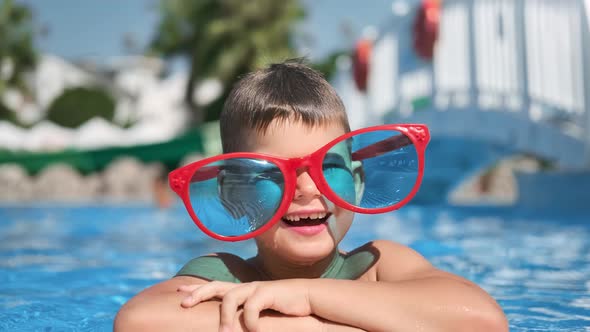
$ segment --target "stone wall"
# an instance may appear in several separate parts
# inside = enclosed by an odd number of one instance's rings
[[[142,202],[154,200],[159,193],[157,191],[167,187],[167,171],[164,166],[158,163],[144,164],[133,158],[127,157],[113,161],[103,172],[87,175],[82,175],[70,166],[63,164],[55,164],[46,168],[37,175],[31,176],[20,166],[13,164],[0,164],[0,203],[27,202],[72,202],[135,201]],[[181,164],[185,164],[200,159],[200,156],[188,156]]]

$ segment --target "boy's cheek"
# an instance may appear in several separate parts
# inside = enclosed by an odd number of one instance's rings
[[[337,207],[331,202],[327,201],[329,211],[333,211],[332,215],[328,218],[327,222],[328,228],[334,239],[338,242],[343,238],[350,227],[354,214],[353,212]]]

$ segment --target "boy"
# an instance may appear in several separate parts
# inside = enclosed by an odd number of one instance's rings
[[[384,154],[383,143],[392,139],[376,139],[373,144],[348,155],[339,151],[352,148],[347,140],[337,139],[350,131],[345,111],[339,97],[321,75],[299,62],[289,61],[249,74],[237,83],[227,100],[220,118],[223,152],[247,151],[252,153],[226,159],[225,155],[204,165],[195,165],[171,175],[171,185],[180,194],[185,184],[178,174],[187,173],[191,183],[202,186],[188,189],[184,201],[195,222],[208,234],[221,239],[255,237],[258,253],[248,261],[227,253],[198,258],[183,267],[175,277],[142,291],[123,306],[115,319],[115,330],[159,331],[370,331],[508,331],[507,322],[501,310],[492,298],[476,285],[460,277],[439,270],[410,248],[384,240],[370,242],[348,254],[340,253],[337,246],[350,227],[355,211],[379,211],[403,205],[417,188],[409,186],[403,200],[394,197],[389,201],[371,201],[354,197],[372,190],[369,171],[359,172],[358,159]],[[234,175],[245,160],[252,167],[262,167],[256,173],[256,181]],[[236,218],[223,227],[218,226],[223,218]],[[239,230],[241,220],[247,220],[250,228]],[[395,173],[396,181],[403,183],[407,176]],[[216,184],[210,196],[206,184],[211,181]],[[395,143],[399,146],[411,144],[409,138],[406,143]],[[286,164],[295,168],[286,173]],[[236,198],[228,188],[240,193]],[[387,181],[387,176],[375,181]],[[315,165],[321,158],[322,166]],[[364,138],[376,132],[370,131]]]

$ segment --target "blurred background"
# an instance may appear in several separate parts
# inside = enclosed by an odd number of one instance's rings
[[[145,200],[151,198],[148,188],[158,176],[189,160],[218,153],[217,119],[225,98],[238,76],[273,62],[302,56],[329,78],[335,76],[337,57],[348,56],[362,28],[384,15],[383,9],[391,4],[384,0],[379,6],[361,7],[352,2],[333,8],[332,3],[288,1],[277,5],[272,2],[210,1],[195,3],[184,1],[135,1],[106,5],[99,2],[83,5],[67,1],[52,3],[29,1],[2,1],[2,71],[0,121],[0,199],[7,201],[68,200],[88,201],[116,199]],[[124,172],[144,172],[143,176],[132,179]]]
[[[353,129],[384,123],[426,123],[433,137],[428,148],[424,181],[411,206],[368,223],[357,222],[344,246],[354,247],[377,236],[412,246],[440,267],[474,280],[500,301],[515,331],[586,331],[590,321],[590,143],[590,3],[586,0],[377,0],[369,2],[324,0],[201,0],[56,1],[0,0],[0,261],[0,294],[8,295],[0,303],[0,330],[108,330],[118,307],[144,287],[172,276],[189,258],[213,251],[229,251],[248,256],[255,253],[253,244],[225,244],[204,238],[167,187],[167,172],[181,165],[221,152],[217,118],[227,94],[239,76],[270,63],[303,56],[333,84],[344,101]]]
[[[3,0],[0,96],[0,197],[1,201],[76,200],[149,200],[151,187],[166,206],[165,174],[179,165],[220,152],[217,119],[225,98],[238,76],[272,62],[304,56],[334,84],[345,102],[353,128],[387,122],[420,122],[429,124],[434,134],[428,157],[426,183],[414,203],[477,203],[482,202],[582,206],[588,197],[588,189],[574,195],[559,195],[574,182],[590,189],[589,167],[589,116],[585,106],[588,101],[586,20],[579,0],[562,3],[542,1],[515,3],[508,1],[467,2],[446,1],[442,8],[440,2],[382,1],[363,6],[345,2],[335,8],[331,2],[291,1],[283,3],[215,1],[194,4],[187,2],[130,1],[115,9],[98,2],[82,6],[65,1],[53,3]],[[555,27],[546,27],[545,20],[561,23]],[[552,193],[537,189],[549,186],[556,188]],[[128,176],[141,171],[141,177]]]

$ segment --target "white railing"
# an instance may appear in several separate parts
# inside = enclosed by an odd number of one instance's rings
[[[366,117],[381,118],[394,112],[400,116],[409,116],[420,110],[417,101],[426,99],[430,111],[460,110],[486,112],[492,111],[509,112],[516,116],[528,118],[530,122],[549,126],[574,139],[583,142],[586,147],[585,159],[590,167],[590,48],[590,0],[444,0],[438,41],[433,63],[423,62],[414,56],[411,44],[411,26],[415,11],[402,16],[395,16],[380,27],[380,33],[374,44],[367,93],[362,103]]]

